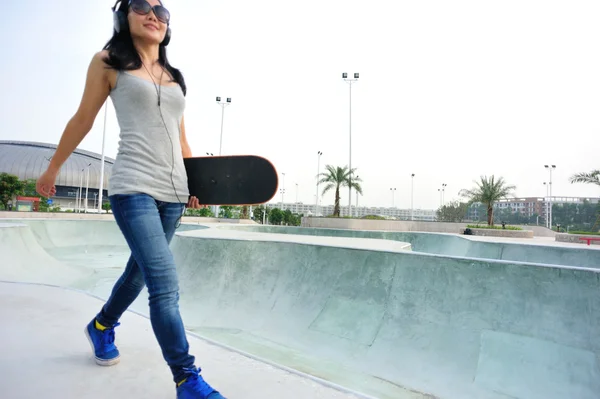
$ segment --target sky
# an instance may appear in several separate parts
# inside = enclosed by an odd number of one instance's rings
[[[254,154],[266,157],[276,166],[285,190],[284,202],[315,203],[317,169],[323,172],[325,165],[348,166],[350,153],[350,87],[342,78],[342,73],[360,73],[359,81],[353,84],[351,114],[352,166],[363,182],[359,205],[410,208],[412,172],[415,209],[436,209],[440,204],[439,188],[446,183],[445,202],[459,199],[459,190],[472,187],[481,175],[495,175],[516,186],[516,197],[544,196],[549,175],[544,164],[556,164],[552,177],[553,196],[600,196],[600,187],[568,182],[570,175],[600,168],[598,153],[600,141],[600,30],[598,1],[502,1],[306,0],[299,2],[267,0],[165,0],[172,17],[172,41],[168,48],[169,61],[183,72],[188,88],[185,117],[187,136],[195,156],[219,153],[222,109],[214,99],[232,97],[232,104],[225,108],[222,155]],[[0,102],[0,140],[38,141],[57,144],[66,125],[79,105],[90,60],[112,35],[112,1],[63,0],[59,3],[39,0],[9,1],[0,31],[5,40],[0,71],[4,81]],[[106,155],[114,158],[117,154],[119,129],[110,99],[106,127]],[[101,153],[104,107],[79,148]],[[320,204],[333,204],[332,191],[323,197]],[[348,205],[348,189],[343,189],[341,203]],[[271,202],[282,201],[278,193]]]

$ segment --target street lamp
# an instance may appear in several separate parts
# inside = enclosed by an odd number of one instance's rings
[[[88,200],[89,182],[89,172],[90,166],[93,164],[89,163],[87,166],[86,188],[85,204],[84,208],[84,212],[87,213],[88,204]]]
[[[83,168],[81,169],[80,178],[80,182],[78,194],[78,198],[77,213],[81,213],[82,197],[83,176],[83,174],[84,170],[85,172],[85,168]]]
[[[285,174],[286,173],[282,172],[282,185],[280,190],[281,194],[281,208],[283,211],[284,203],[285,183]]]
[[[357,217],[360,216],[359,203],[359,193],[357,189],[356,194],[356,201]],[[358,182],[358,180],[360,176],[357,175],[356,179]]]
[[[221,102],[221,97],[216,97],[216,100],[217,104],[221,106],[222,110],[222,114],[221,131],[220,137],[219,156],[223,155],[222,154],[222,143],[223,131],[224,115],[224,111],[225,107],[231,104],[231,98],[227,98],[225,102]]]
[[[349,207],[348,205],[349,216],[352,216],[351,204],[352,176],[352,84],[359,80],[359,73],[354,73],[354,79],[349,79],[347,73],[343,73],[342,76],[345,82],[349,83],[350,91],[349,104],[350,102],[349,115],[349,200]]]
[[[414,206],[413,208],[414,200],[414,178],[415,174],[413,172],[411,175],[411,221],[414,220]]]
[[[318,216],[318,212],[319,192],[319,185],[320,165],[320,158],[323,153],[320,151],[318,151],[318,161],[317,174],[316,195],[315,212],[315,216]]]
[[[546,192],[544,204],[545,210],[545,224],[547,228],[550,228],[550,209],[549,204],[550,196],[549,192],[550,186],[547,182],[543,182],[543,183],[546,188]]]
[[[448,185],[444,183],[442,184],[441,195],[441,205],[444,206],[444,199],[445,187]]]
[[[392,194],[392,209],[394,206],[394,197],[396,189],[397,188],[390,188],[390,190]]]
[[[545,168],[549,170],[550,177],[549,182],[549,205],[548,203],[549,209],[549,227],[551,230],[552,226],[552,170],[556,168],[556,165],[544,165]]]

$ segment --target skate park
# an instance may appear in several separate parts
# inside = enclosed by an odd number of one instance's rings
[[[252,223],[223,223],[195,218],[182,223],[171,245],[180,273],[180,308],[198,362],[232,399],[271,396],[297,398],[492,398],[600,398],[600,371],[598,367],[600,320],[600,247],[556,242],[548,237],[520,240],[431,232],[368,230],[333,228],[263,226]],[[153,381],[146,388],[169,395],[168,377],[150,327],[146,291],[140,295],[116,331],[123,358],[120,365],[96,372],[82,328],[110,293],[111,286],[121,273],[130,253],[114,221],[109,216],[87,215],[76,218],[14,218],[0,218],[2,313],[14,329],[3,329],[2,336],[11,344],[2,361],[4,370],[17,361],[48,376],[30,387],[18,371],[3,375],[11,398],[25,398],[43,390],[49,397],[61,397],[61,389],[83,389],[84,382],[110,390],[107,381],[127,372],[128,379]],[[124,381],[112,397],[144,397],[142,391],[123,391]],[[35,327],[36,315],[44,320],[45,331]],[[95,397],[91,390],[77,397]]]

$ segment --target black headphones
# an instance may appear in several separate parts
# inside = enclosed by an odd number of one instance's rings
[[[117,0],[115,4],[112,9],[113,11],[114,30],[118,33],[122,31],[128,31],[129,27],[128,23],[127,14],[121,10],[117,10],[117,6],[122,0]],[[168,46],[171,38],[171,31],[170,27],[167,27],[166,35],[161,45]],[[129,4],[132,0],[127,0]]]

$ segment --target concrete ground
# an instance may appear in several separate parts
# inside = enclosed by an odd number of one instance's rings
[[[586,242],[578,243],[560,242],[556,241],[554,237],[541,237],[535,236],[532,238],[520,238],[502,237],[480,236],[466,236],[462,235],[460,236],[474,241],[495,242],[499,243],[503,242],[510,243],[516,243],[534,245],[538,245],[554,247],[600,250],[600,245],[592,245],[588,246]]]
[[[170,372],[163,359],[147,318],[127,311],[116,331],[116,342],[121,353],[121,363],[111,367],[102,367],[95,364],[90,346],[83,332],[85,326],[102,305],[101,301],[84,293],[62,288],[16,283],[0,283],[0,318],[4,327],[0,329],[0,397],[8,399],[94,399],[175,398],[175,391]],[[292,373],[212,344],[191,334],[189,338],[190,346],[205,379],[229,399],[298,398],[357,399],[360,397],[327,386],[297,373]]]

